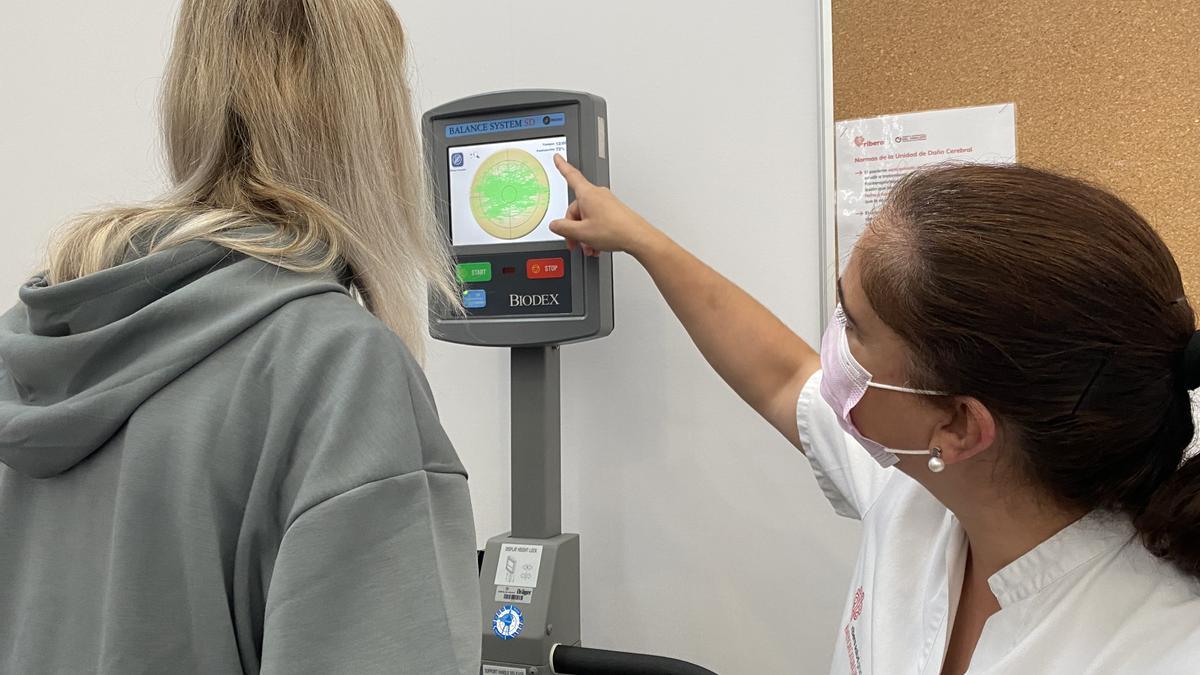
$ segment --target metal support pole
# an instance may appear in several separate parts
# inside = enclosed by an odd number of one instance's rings
[[[558,346],[529,348],[512,348],[511,353],[511,505],[512,537],[540,539],[552,538],[562,533],[561,512],[560,355]]]

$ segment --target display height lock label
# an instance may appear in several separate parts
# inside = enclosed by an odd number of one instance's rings
[[[501,548],[494,584],[498,586],[518,586],[531,589],[537,587],[543,547],[541,545],[505,543]]]

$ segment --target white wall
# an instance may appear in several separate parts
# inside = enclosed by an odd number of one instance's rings
[[[591,646],[662,652],[693,659],[724,673],[820,672],[829,666],[858,532],[851,522],[833,516],[802,456],[735,397],[706,365],[639,266],[624,255],[615,259],[617,330],[606,340],[563,348],[564,526],[583,535],[584,639]],[[808,340],[819,338],[819,301],[817,9],[814,2],[783,0],[708,3],[617,0],[602,3],[440,2],[395,0],[411,34],[420,75],[418,90],[424,107],[493,89],[539,87],[583,89],[605,96],[609,105],[612,183],[616,192],[660,227],[764,302]],[[507,351],[437,345],[428,370],[448,429],[470,469],[480,541],[509,527]]]
[[[155,103],[160,76],[169,47],[175,3],[158,0],[124,0],[120,2],[4,2],[0,30],[0,174],[0,303],[6,308],[16,300],[16,288],[38,266],[49,231],[72,214],[104,203],[148,198],[159,192],[163,182],[155,129]]]
[[[698,661],[723,673],[821,672],[829,661],[857,540],[857,527],[832,515],[801,456],[743,405],[704,364],[642,271],[628,257],[616,259],[617,331],[608,339],[563,350],[565,526],[584,535],[583,590],[585,642],[593,646],[665,653]],[[814,4],[790,0],[714,3],[615,0],[606,3],[394,0],[412,35],[423,108],[482,91],[520,87],[572,87],[602,94],[609,102],[613,188],[681,242],[757,296],[806,338],[817,339],[820,299],[817,210],[817,22]],[[14,302],[16,286],[33,268],[50,227],[88,205],[152,196],[162,184],[153,109],[175,4],[158,0],[100,3],[8,3],[0,34],[0,192],[6,211],[0,226],[0,302]],[[428,369],[447,427],[469,469],[481,542],[508,527],[507,352],[436,345]]]

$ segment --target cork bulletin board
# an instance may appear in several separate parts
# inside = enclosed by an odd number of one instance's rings
[[[934,109],[1016,102],[1018,161],[1078,176],[1109,188],[1134,205],[1159,231],[1178,260],[1190,298],[1200,302],[1200,0],[1009,0],[1005,3],[967,0],[832,0],[834,118],[840,120]]]

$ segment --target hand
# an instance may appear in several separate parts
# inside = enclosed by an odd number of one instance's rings
[[[571,251],[578,245],[586,255],[594,256],[607,251],[624,251],[638,257],[653,240],[658,233],[655,228],[611,193],[608,189],[594,185],[560,155],[556,155],[554,159],[557,168],[566,179],[576,198],[569,206],[564,218],[553,221],[549,226],[552,232],[565,238]]]

